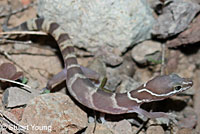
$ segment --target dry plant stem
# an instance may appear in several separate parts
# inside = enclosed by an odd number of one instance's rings
[[[141,125],[136,133],[137,134],[139,134],[145,126],[146,126],[150,119],[148,119]]]
[[[97,122],[96,113],[94,110],[94,117],[95,119],[94,124],[95,122],[93,130],[93,134],[95,134]]]
[[[0,37],[0,43],[4,44],[5,43],[11,43],[18,44],[16,43],[21,44],[25,44],[25,45],[33,43],[30,41],[19,41],[6,39],[7,37],[6,38],[2,37],[2,40]]]
[[[7,79],[1,78],[0,79],[2,81],[4,81],[17,84],[23,86],[24,88],[30,92],[31,92],[31,87],[22,83],[15,81]]]
[[[20,65],[12,59],[10,55],[6,52],[0,48],[0,53],[4,55],[9,61],[14,62],[12,63],[19,67],[22,71],[28,74],[32,79],[37,79],[35,78],[28,72]]]
[[[3,7],[0,8],[0,13],[4,12],[2,11],[6,9]],[[0,16],[1,16],[1,15],[0,14]]]
[[[165,50],[166,48],[165,43],[162,43],[161,48],[162,46],[162,57],[161,61],[162,59],[161,66],[161,75],[164,75],[165,73],[164,69],[165,71]]]
[[[25,129],[25,128],[20,125],[7,117],[4,113],[3,115],[3,112],[0,111],[0,120],[4,123],[2,123],[4,127],[9,128],[10,127],[14,128],[14,126],[17,127],[17,130],[16,129],[12,129],[17,131],[18,131],[23,134],[26,134]]]
[[[14,52],[6,52],[10,55],[25,55],[38,56],[46,56],[48,57],[53,56],[57,56],[54,54],[49,54],[37,53],[23,52],[16,53]],[[37,68],[35,69],[39,69],[41,68]]]
[[[5,16],[5,19],[3,24],[2,25],[2,29],[5,29],[3,30],[7,29],[9,18],[10,20],[12,10],[11,6],[11,2],[12,1],[8,0],[8,4],[9,12],[8,10],[9,14]],[[0,18],[1,18],[1,17],[0,16]]]
[[[8,34],[6,35],[20,34],[24,34],[28,35],[26,34],[37,35],[48,35],[46,33],[39,31],[11,31],[7,32],[0,32],[0,35],[4,35]]]
[[[35,3],[31,3],[31,4],[25,6],[19,9],[13,11],[8,14],[4,14],[0,15],[0,18],[10,16],[16,14],[20,12],[22,12],[35,5]]]
[[[0,32],[0,35],[7,35],[6,37],[4,36],[0,38],[0,42],[7,43],[17,43],[25,45],[29,44],[33,44],[32,43],[31,41],[21,41],[10,40],[6,39],[9,38],[9,35],[13,35],[14,33],[14,35],[18,34],[23,35],[21,34],[28,35],[49,35],[44,32],[40,31],[11,31],[9,32]],[[51,49],[47,47],[48,48],[44,48],[40,47],[42,49],[46,49],[44,50],[48,49],[52,50],[50,51],[56,52],[57,50],[51,48]],[[50,56],[48,55],[43,55],[46,56]],[[38,54],[41,55],[43,54]],[[34,53],[33,55],[35,55]]]

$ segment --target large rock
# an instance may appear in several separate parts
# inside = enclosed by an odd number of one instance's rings
[[[182,45],[192,44],[200,42],[200,15],[198,15],[196,19],[193,22],[188,29],[178,35],[175,39],[167,41],[166,45],[169,47],[176,47]]]
[[[108,45],[120,49],[120,51],[125,51],[129,46],[150,38],[150,31],[154,22],[151,10],[145,0],[108,0],[83,0],[79,1],[69,0],[38,0],[38,12],[39,16],[47,18],[56,21],[63,26],[66,31],[72,38],[73,43],[79,47],[83,47],[92,51],[92,50],[96,51],[99,46]]]
[[[164,39],[175,35],[185,30],[189,25],[195,16],[200,10],[200,6],[197,4],[189,1],[179,0],[172,0],[163,10],[163,14],[158,17],[157,24],[156,22],[152,32],[153,35],[158,37],[159,38]]]
[[[79,107],[75,105],[73,101],[66,95],[59,93],[52,93],[50,94],[46,94],[38,96],[31,100],[28,104],[24,111],[21,122],[20,123],[28,129],[28,133],[30,134],[41,133],[62,134],[73,134],[82,129],[86,127],[87,123],[87,117],[86,113],[82,111]]]

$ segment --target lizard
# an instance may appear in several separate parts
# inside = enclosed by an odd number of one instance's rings
[[[62,76],[62,79],[66,79],[66,84],[69,92],[72,97],[80,103],[85,106],[91,109],[104,113],[117,115],[118,114],[132,113],[134,112],[141,115],[145,116],[149,118],[158,118],[163,117],[168,118],[170,114],[162,112],[149,112],[145,110],[140,107],[143,103],[145,103],[162,100],[170,97],[186,90],[193,86],[193,82],[190,78],[183,78],[175,74],[166,75],[158,76],[148,81],[142,85],[137,88],[132,90],[125,93],[116,93],[106,92],[101,89],[93,84],[89,78],[85,75],[89,71],[84,71],[84,68],[78,64],[73,44],[69,36],[65,31],[58,23],[42,18],[36,18],[27,21],[16,27],[11,30],[28,31],[32,30],[37,31],[42,31],[47,33],[53,36],[56,41],[58,45],[63,58],[65,67],[64,72],[57,76]],[[55,82],[57,78],[59,77],[55,77]],[[52,83],[48,85],[52,86]]]

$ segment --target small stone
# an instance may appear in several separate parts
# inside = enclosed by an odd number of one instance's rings
[[[49,133],[53,134],[64,133],[73,134],[82,129],[86,127],[87,123],[87,117],[86,113],[81,110],[68,96],[61,93],[51,93],[49,94],[44,94],[36,97],[30,101],[24,111],[22,119],[22,120],[19,122],[25,126],[28,126],[28,133],[32,134],[39,133]]]
[[[95,127],[95,124],[96,123],[90,123],[87,128],[85,132],[85,134],[94,134],[92,133],[99,134],[114,134],[112,131],[103,124],[101,124],[97,123]],[[95,128],[95,131],[94,129]]]
[[[14,49],[17,50],[25,50],[31,47],[29,46],[31,45],[27,45],[16,43],[18,44],[13,45]]]
[[[137,63],[142,64],[146,64],[148,60],[149,61],[153,61],[159,60],[155,57],[156,58],[151,57],[151,59],[149,56],[161,51],[161,44],[158,42],[152,41],[148,40],[150,41],[145,41],[139,44],[133,48],[131,53],[132,55],[132,57]],[[160,55],[156,56],[159,57],[159,56]],[[156,61],[158,62],[160,61]]]
[[[151,126],[147,129],[146,134],[165,134],[165,133],[162,127],[160,126]]]
[[[95,120],[96,122],[95,117],[91,116],[88,117],[88,122],[91,123],[95,122]]]
[[[16,80],[23,77],[23,73],[21,72],[17,72],[17,70],[15,66],[16,65],[14,65],[10,63],[4,63],[0,65],[0,78],[2,78],[12,80]]]

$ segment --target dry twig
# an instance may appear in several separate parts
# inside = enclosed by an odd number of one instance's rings
[[[1,111],[0,112],[0,119],[2,123],[1,124],[3,128],[8,129],[13,132],[13,130],[15,134],[16,133],[20,132],[22,134],[28,134],[24,131],[26,131],[25,128],[14,121],[12,120]],[[10,128],[12,129],[9,129]]]
[[[8,14],[4,14],[0,15],[0,19],[1,18],[9,16],[16,14],[20,12],[22,12],[35,5],[35,3],[31,3],[31,4],[25,6],[19,9],[13,11]]]
[[[17,44],[15,43],[22,44],[31,44],[33,42],[29,41],[22,41],[12,40],[6,39],[2,38],[4,39],[0,39],[0,43],[4,44],[5,43],[12,43]]]
[[[165,43],[162,43],[161,48],[162,46],[162,57],[161,61],[162,59],[161,68],[161,75],[164,75],[165,73],[165,53],[166,49],[165,51],[166,48]]]
[[[0,32],[0,35],[12,35],[15,34],[13,35],[20,34],[25,34],[38,35],[48,35],[44,32],[40,31],[11,31],[7,32]]]

